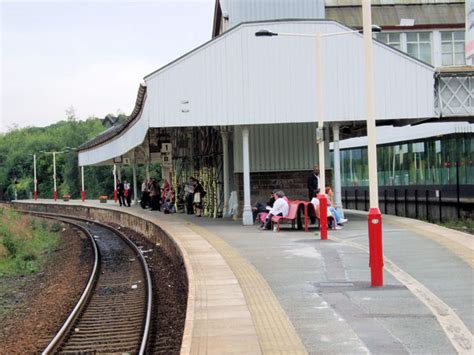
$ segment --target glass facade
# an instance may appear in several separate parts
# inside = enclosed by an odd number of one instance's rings
[[[378,180],[379,186],[436,185],[456,184],[456,163],[459,162],[459,184],[474,184],[474,134],[456,134],[446,136],[429,138],[421,140],[377,146]],[[342,186],[368,186],[368,173],[367,150],[366,146],[357,148],[341,150],[341,180]]]

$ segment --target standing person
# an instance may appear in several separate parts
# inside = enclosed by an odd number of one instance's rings
[[[197,179],[194,179],[194,201],[193,199],[195,209],[195,213],[196,217],[201,217],[203,212],[203,198],[205,197],[206,193],[203,187]]]
[[[125,179],[124,184],[124,197],[127,203],[126,206],[130,207],[131,205],[131,195],[130,184],[127,179]],[[124,204],[125,206],[125,203]]]
[[[160,210],[160,187],[158,182],[154,177],[151,181],[150,194],[150,206],[152,211],[156,210]]]
[[[140,202],[141,207],[145,209],[149,202],[149,189],[148,185],[149,183],[148,179],[145,179],[141,186],[141,190],[142,194]]]
[[[120,206],[125,206],[124,188],[124,184],[119,180],[117,180],[117,186],[118,198]]]
[[[190,177],[188,179],[186,183],[185,190],[186,212],[188,214],[192,214],[194,213],[193,209],[194,193],[194,183],[193,185],[194,178]]]
[[[320,191],[319,182],[319,176],[320,172],[319,167],[318,165],[315,165],[312,172],[308,177],[307,183],[308,187],[308,193],[309,201],[311,201],[314,196]]]

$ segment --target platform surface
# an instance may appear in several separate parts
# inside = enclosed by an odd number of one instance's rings
[[[308,232],[292,230],[286,225],[279,233],[258,230],[258,226],[243,226],[239,220],[202,218],[181,214],[165,215],[159,212],[144,210],[137,206],[120,207],[112,203],[103,204],[93,201],[57,201],[58,204],[83,205],[119,210],[152,220],[174,235],[187,250],[187,256],[192,259],[194,284],[197,288],[192,331],[184,336],[190,337],[189,346],[184,352],[197,353],[247,353],[376,354],[473,354],[474,302],[474,236],[422,222],[393,216],[383,216],[384,287],[371,287],[370,280],[367,228],[367,217],[361,212],[346,212],[349,222],[342,230],[330,231],[328,241],[320,240],[317,229],[313,228]],[[36,203],[55,203],[48,200],[41,200]]]

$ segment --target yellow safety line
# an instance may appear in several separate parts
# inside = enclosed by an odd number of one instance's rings
[[[266,281],[256,269],[249,263],[231,246],[216,235],[204,228],[189,222],[186,222],[189,228],[193,230],[207,240],[223,257],[234,273],[241,287],[254,323],[258,336],[262,352],[266,354],[278,353],[293,354],[308,354],[293,325]]]

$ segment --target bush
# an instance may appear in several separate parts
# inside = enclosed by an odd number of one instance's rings
[[[0,243],[4,248],[4,252],[0,253],[0,276],[5,275],[19,275],[27,273],[33,273],[39,271],[45,261],[48,254],[56,248],[59,238],[56,232],[60,230],[60,223],[49,224],[45,219],[35,219],[9,211],[7,211],[0,216]]]

